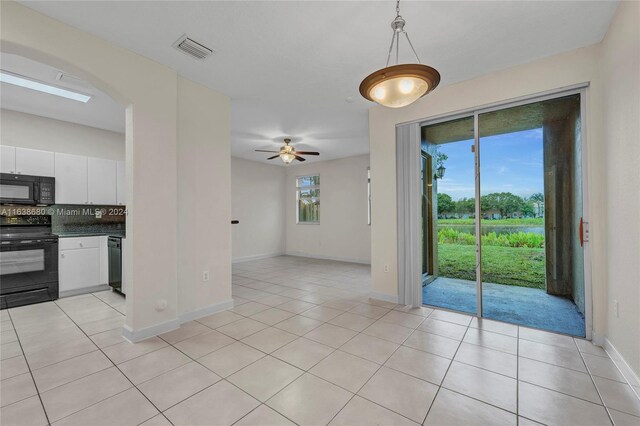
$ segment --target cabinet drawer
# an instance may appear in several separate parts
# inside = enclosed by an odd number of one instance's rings
[[[100,246],[101,237],[89,237],[67,238],[59,238],[59,250],[66,250],[88,248],[99,248]]]

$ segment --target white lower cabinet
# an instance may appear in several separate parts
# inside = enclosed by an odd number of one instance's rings
[[[82,293],[83,287],[92,292],[94,287],[107,283],[105,279],[106,275],[105,267],[106,245],[106,237],[61,238],[59,245],[59,291],[61,296]]]

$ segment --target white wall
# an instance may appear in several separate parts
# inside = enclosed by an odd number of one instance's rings
[[[286,168],[232,157],[231,162],[232,214],[232,218],[240,223],[232,226],[232,256],[234,261],[240,261],[263,257],[282,255],[285,251],[285,184]]]
[[[125,135],[120,133],[95,128],[5,109],[0,109],[0,144],[26,148],[65,153],[116,160],[125,160]]]
[[[640,373],[640,180],[640,2],[621,2],[602,45],[602,68],[603,82],[606,88],[604,95],[604,143],[607,147],[605,156],[606,178],[606,200],[603,204],[606,209],[606,251],[608,294],[609,301],[607,332],[608,338],[639,376]],[[614,314],[613,303],[619,302],[619,318]]]
[[[286,254],[368,263],[371,259],[371,231],[367,221],[367,169],[369,165],[369,155],[359,156],[287,167],[286,188]],[[320,224],[296,224],[296,176],[320,174]]]

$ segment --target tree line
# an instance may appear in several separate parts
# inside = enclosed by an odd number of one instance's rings
[[[526,217],[542,216],[544,207],[544,195],[541,193],[536,193],[528,197],[523,197],[507,192],[502,192],[498,193],[493,193],[481,196],[480,203],[482,212],[494,211],[498,211],[502,217],[508,217],[515,213],[519,213]],[[450,213],[467,214],[473,214],[475,211],[475,198],[464,198],[457,200],[453,200],[451,196],[445,193],[438,193],[437,197],[438,207],[438,214]]]

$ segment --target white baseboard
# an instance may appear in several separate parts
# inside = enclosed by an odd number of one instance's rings
[[[126,324],[123,326],[122,335],[125,339],[132,343],[136,343],[158,335],[178,329],[180,326],[180,320],[176,318],[169,321],[142,329],[134,331]]]
[[[228,300],[201,308],[185,313],[179,315],[179,319],[181,324],[191,321],[226,310],[234,307],[234,302],[232,298]]]
[[[364,264],[370,265],[371,262],[368,260],[357,259],[342,257],[321,255],[297,251],[287,251],[285,254],[288,256],[300,257],[317,259],[339,261],[343,262]]]
[[[102,284],[100,285],[93,286],[63,291],[59,291],[59,298],[69,297],[78,295],[91,293],[109,290],[112,288],[107,284]]]
[[[149,338],[178,329],[184,323],[222,311],[233,308],[234,304],[233,298],[225,301],[194,310],[186,313],[181,314],[175,319],[149,327],[134,331],[126,324],[123,327],[122,335],[127,340],[133,343],[136,343]]]
[[[391,295],[384,293],[377,292],[371,291],[370,294],[370,298],[381,300],[393,303],[398,303],[398,296],[396,295]]]
[[[257,260],[275,257],[281,256],[285,254],[284,252],[279,252],[275,253],[270,253],[253,255],[234,258],[232,259],[232,263],[237,263],[249,261],[253,260]]]
[[[618,368],[625,379],[627,381],[638,398],[640,397],[636,388],[640,385],[640,379],[624,358],[618,351],[608,338],[604,338],[605,343],[603,347]]]

